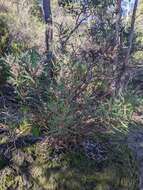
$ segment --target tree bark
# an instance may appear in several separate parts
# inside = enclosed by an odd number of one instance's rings
[[[115,20],[116,18],[115,27],[115,31],[114,46],[114,50],[113,48],[114,53],[113,58],[114,56],[113,65],[113,78],[111,82],[110,88],[111,90],[111,92],[114,96],[116,93],[116,82],[117,84],[116,78],[118,71],[119,66],[120,68],[119,57],[121,46],[121,35],[120,30],[121,30],[120,26],[121,28],[121,22],[122,12],[121,1],[123,0],[116,0],[116,5],[115,10],[116,16]]]
[[[134,34],[134,29],[136,17],[137,8],[138,4],[138,0],[135,0],[133,11],[131,21],[131,26],[129,38],[129,45],[125,60],[124,64],[127,65],[129,63],[129,59],[132,47],[133,40]]]
[[[116,5],[116,30],[115,45],[117,49],[118,49],[118,48],[120,45],[120,26],[122,13],[121,2],[121,0],[117,0]]]
[[[128,48],[121,68],[119,74],[117,78],[116,85],[116,94],[118,95],[122,94],[123,88],[125,91],[126,84],[129,79],[130,75],[129,68],[128,70],[130,56],[132,48],[134,34],[134,30],[136,18],[136,14],[138,5],[138,0],[135,0],[134,7],[133,6],[133,11],[131,19],[131,24],[129,37],[128,42]]]
[[[116,17],[115,32],[115,45],[114,50],[115,54],[114,58],[115,57],[114,63],[114,67],[113,69],[115,72],[116,74],[119,62],[119,56],[121,45],[120,33],[121,21],[122,11],[121,4],[121,0],[117,0],[116,3]]]
[[[53,51],[52,47],[53,43],[53,26],[52,17],[51,4],[51,0],[43,0],[43,7],[44,15],[44,19],[46,26],[45,36],[46,50],[47,58],[46,62],[48,66],[48,72],[50,79],[53,79],[54,76],[53,71]]]

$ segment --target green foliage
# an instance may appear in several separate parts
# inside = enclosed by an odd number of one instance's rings
[[[1,158],[0,159],[0,170],[4,168],[7,164],[6,161]]]
[[[23,134],[28,134],[31,130],[31,125],[29,121],[28,122],[26,118],[25,120],[22,121],[18,127],[20,132]]]
[[[142,74],[138,78],[131,75],[131,80],[126,90],[121,97],[115,97],[112,87],[112,83],[120,74],[122,70],[124,75],[124,59],[129,40],[130,28],[124,18],[117,31],[116,14],[116,5],[114,0],[105,0],[89,1],[87,5],[80,3],[75,3],[71,0],[67,1],[59,1],[59,4],[65,8],[59,10],[64,19],[60,22],[54,21],[53,29],[54,37],[53,41],[54,65],[53,67],[54,77],[53,81],[49,76],[49,62],[45,58],[45,50],[44,45],[40,43],[44,33],[44,25],[41,21],[41,11],[36,0],[31,3],[20,1],[19,8],[15,6],[10,13],[13,22],[7,21],[6,17],[0,16],[0,56],[11,53],[9,60],[5,57],[0,59],[0,85],[10,79],[19,97],[18,103],[10,99],[10,106],[2,108],[2,113],[20,112],[20,120],[18,124],[12,123],[10,127],[10,138],[16,138],[23,135],[31,135],[35,138],[39,137],[43,138],[42,142],[32,147],[22,149],[26,158],[23,159],[21,168],[15,164],[16,169],[11,173],[9,170],[1,174],[0,184],[2,189],[31,189],[35,190],[40,188],[52,190],[92,190],[125,189],[134,190],[138,181],[136,162],[125,141],[130,129],[130,125],[134,123],[132,116],[138,111],[138,107],[143,105],[143,100],[142,96],[134,92],[134,86],[137,86],[137,81],[142,81]],[[106,142],[104,146],[107,148],[107,160],[99,162],[100,164],[95,160],[89,159],[84,151],[82,144],[87,139],[93,139],[97,142]],[[141,45],[140,33],[134,35],[133,43],[130,60],[131,67],[142,59],[142,53],[135,48]],[[79,28],[77,26],[81,19],[89,14],[91,15],[89,20],[84,20]],[[67,43],[64,51],[58,47],[65,39],[68,39]],[[25,170],[28,174],[29,187],[24,186]],[[115,38],[117,32],[119,32],[122,43],[118,45]],[[9,45],[9,37],[13,38]],[[9,139],[0,141],[6,143]],[[57,14],[55,8],[54,17]],[[0,159],[1,168],[3,164]],[[67,22],[68,26],[64,27]],[[11,71],[13,72],[12,78]]]
[[[38,148],[37,151],[38,154],[37,161],[39,160],[39,165],[35,166],[34,176],[45,189],[50,189],[51,186],[53,190],[57,188],[61,190],[65,190],[67,189],[71,190],[78,189],[90,190],[98,187],[99,188],[111,187],[115,189],[121,188],[122,189],[126,188],[127,189],[133,190],[136,188],[138,177],[135,172],[136,165],[134,160],[130,152],[127,147],[121,145],[119,150],[119,144],[114,144],[111,150],[109,146],[108,152],[110,156],[109,160],[107,160],[99,166],[96,162],[96,160],[89,160],[81,150],[75,151],[70,151],[59,156],[59,158],[51,160],[50,158],[54,156],[55,152],[47,149],[45,145],[46,151],[45,149],[44,155],[48,155],[50,151],[51,152],[49,156],[47,156],[47,161],[46,159],[42,168],[40,168],[42,159],[45,158],[41,153],[43,152],[44,144]],[[45,174],[41,177],[43,172]]]
[[[33,16],[38,18],[40,22],[41,21],[43,20],[43,11],[41,5],[40,7],[40,2],[38,0],[34,0],[31,12]]]
[[[41,134],[40,128],[35,126],[33,126],[31,132],[34,137],[39,137]]]
[[[13,55],[18,56],[23,52],[21,51],[25,51],[26,47],[26,44],[22,42],[13,41],[11,44],[11,47],[9,51],[13,54]]]
[[[26,68],[32,72],[33,70],[37,68],[37,66],[40,61],[40,56],[38,52],[34,49],[31,49],[25,52],[26,53],[21,54],[20,58],[21,62],[25,68]]]
[[[0,85],[5,84],[3,83],[7,83],[6,82],[10,77],[11,76],[10,65],[6,62],[5,61],[2,57],[0,60]]]
[[[82,1],[82,0],[81,1],[69,0],[61,0],[63,1],[59,0],[58,1],[59,5],[63,6],[66,7],[64,6],[69,6],[73,4],[79,3],[85,6],[90,5],[90,4],[96,7],[97,6],[99,5],[100,7],[103,6],[104,7],[109,5],[109,4],[113,5],[115,1],[113,0],[104,0],[106,1],[98,0],[89,0],[88,3],[86,1]]]
[[[32,49],[30,49],[25,52],[21,53],[15,58],[14,59],[16,66],[18,69],[18,73],[15,75],[14,73],[13,76],[12,81],[15,86],[16,86],[18,94],[19,94],[21,98],[23,97],[24,99],[25,95],[28,95],[30,88],[34,87],[36,88],[39,84],[39,79],[41,75],[42,72],[40,55],[36,50]]]
[[[7,24],[7,16],[2,14],[0,14],[0,56],[6,54],[9,44],[9,37],[10,39],[9,30]]]

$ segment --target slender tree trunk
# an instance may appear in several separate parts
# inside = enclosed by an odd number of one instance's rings
[[[130,76],[130,72],[128,68],[129,64],[130,56],[132,48],[134,34],[134,30],[136,18],[136,14],[138,5],[138,0],[135,0],[134,4],[133,11],[131,19],[131,27],[128,41],[128,45],[129,43],[125,58],[123,62],[123,64],[120,70],[116,83],[116,94],[121,94],[123,90],[121,89],[125,89],[127,82],[128,81]]]
[[[46,62],[48,66],[48,73],[50,78],[53,79],[54,76],[53,71],[53,51],[52,47],[53,39],[53,26],[52,17],[51,4],[51,0],[43,0],[43,4],[44,18],[46,26],[45,37],[46,48],[47,58]]]
[[[116,92],[116,82],[115,78],[116,78],[118,71],[119,66],[120,68],[119,57],[121,45],[121,34],[120,32],[122,12],[121,3],[122,0],[116,0],[116,16],[115,31],[114,49],[114,55],[113,70],[113,76],[114,76],[112,81],[111,84],[111,88],[112,94],[115,94]]]
[[[124,64],[127,65],[129,62],[130,55],[132,47],[133,40],[134,34],[134,29],[136,17],[137,8],[138,4],[138,0],[135,0],[133,11],[132,17],[131,20],[131,26],[129,40],[129,45],[125,60]]]
[[[120,27],[121,21],[122,11],[121,4],[121,0],[117,0],[116,5],[116,35],[115,39],[116,37],[115,41],[115,45],[117,49],[118,52],[118,48],[120,45]]]
[[[116,74],[117,70],[119,62],[119,58],[121,42],[120,35],[121,37],[120,33],[121,21],[122,12],[121,3],[122,0],[116,0],[116,18],[115,33],[115,46],[114,48],[115,54],[114,58],[115,56],[114,63],[114,70]]]

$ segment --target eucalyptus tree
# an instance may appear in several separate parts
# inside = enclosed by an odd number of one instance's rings
[[[45,36],[46,52],[47,57],[46,62],[48,70],[48,74],[50,74],[47,76],[51,78],[49,79],[53,79],[54,76],[53,71],[53,51],[52,47],[53,43],[53,26],[52,15],[51,4],[51,0],[43,0],[43,5],[44,19],[46,26]]]

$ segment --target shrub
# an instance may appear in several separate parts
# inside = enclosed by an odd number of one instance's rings
[[[7,17],[3,15],[0,15],[0,56],[5,54],[7,51],[7,49],[9,45],[9,40],[10,36],[9,31],[7,24]]]
[[[9,64],[6,63],[4,59],[1,58],[0,61],[0,85],[4,84],[9,78],[11,75],[10,67]]]
[[[33,1],[29,2],[28,0],[24,1],[22,0],[15,2],[7,0],[4,1],[0,2],[0,8],[4,6],[7,11],[5,12],[7,13],[3,12],[0,14],[0,36],[4,31],[3,40],[0,40],[0,43],[2,43],[2,51],[4,52],[7,45],[5,46],[7,42],[7,40],[10,40],[8,46],[9,44],[9,49],[7,50],[15,54],[19,54],[20,53],[28,48],[32,48],[34,47],[38,49],[39,50],[43,51],[44,43],[44,25],[38,18],[33,15],[33,8],[39,6],[36,4],[33,5]],[[8,38],[10,35],[10,39]],[[1,54],[1,49],[0,52]]]

